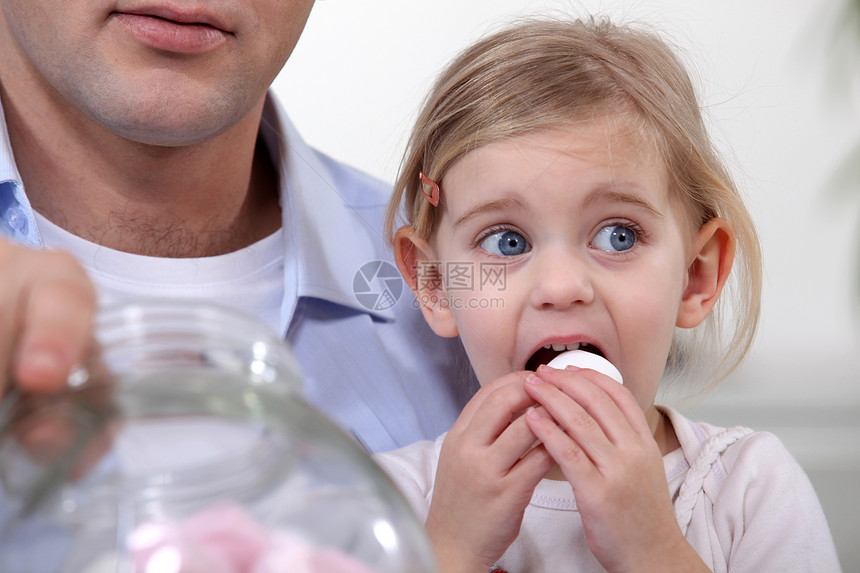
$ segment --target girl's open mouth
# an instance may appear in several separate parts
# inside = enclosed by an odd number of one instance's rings
[[[574,350],[581,350],[595,354],[605,358],[602,352],[596,346],[586,343],[573,343],[571,344],[557,344],[547,345],[537,350],[527,362],[525,366],[525,370],[535,371],[541,365],[547,364],[554,358],[565,351]]]

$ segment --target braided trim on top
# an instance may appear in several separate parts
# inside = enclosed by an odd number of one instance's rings
[[[675,514],[684,536],[692,519],[693,512],[699,493],[702,489],[704,481],[710,472],[713,465],[727,448],[741,438],[752,433],[751,429],[740,426],[736,426],[724,430],[710,438],[705,444],[687,474],[681,486],[675,505]]]

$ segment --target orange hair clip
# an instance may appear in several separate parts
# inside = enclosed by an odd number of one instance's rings
[[[427,201],[435,207],[438,206],[440,194],[440,189],[438,184],[423,173],[423,172],[419,172],[419,179],[422,192]],[[428,194],[428,187],[430,188],[430,192]]]

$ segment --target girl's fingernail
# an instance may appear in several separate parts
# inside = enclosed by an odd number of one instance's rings
[[[544,416],[541,412],[536,409],[530,409],[526,414],[527,417],[533,420],[539,420]]]
[[[573,371],[577,371],[582,369],[583,368],[570,364],[565,367],[565,370]]]
[[[527,382],[534,385],[542,383],[542,380],[537,376],[533,373],[529,373],[526,378],[526,382]]]
[[[549,366],[542,364],[538,366],[537,371],[540,372],[545,372],[551,370]]]

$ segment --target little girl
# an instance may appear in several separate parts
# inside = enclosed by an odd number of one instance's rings
[[[653,403],[663,378],[715,382],[736,366],[749,348],[758,319],[761,276],[759,246],[751,219],[707,135],[688,74],[671,50],[652,33],[599,21],[527,21],[486,38],[468,49],[443,72],[420,114],[388,212],[387,229],[391,236],[398,216],[407,220],[392,236],[397,262],[429,325],[442,337],[460,337],[482,386],[446,435],[377,457],[425,520],[441,573],[625,571],[839,571],[839,565],[826,521],[808,478],[774,435],[692,422],[674,410]],[[557,353],[576,348],[601,355],[621,371],[623,385],[591,369],[545,367]],[[732,307],[717,311],[735,293]],[[721,298],[734,265],[734,279]]]

